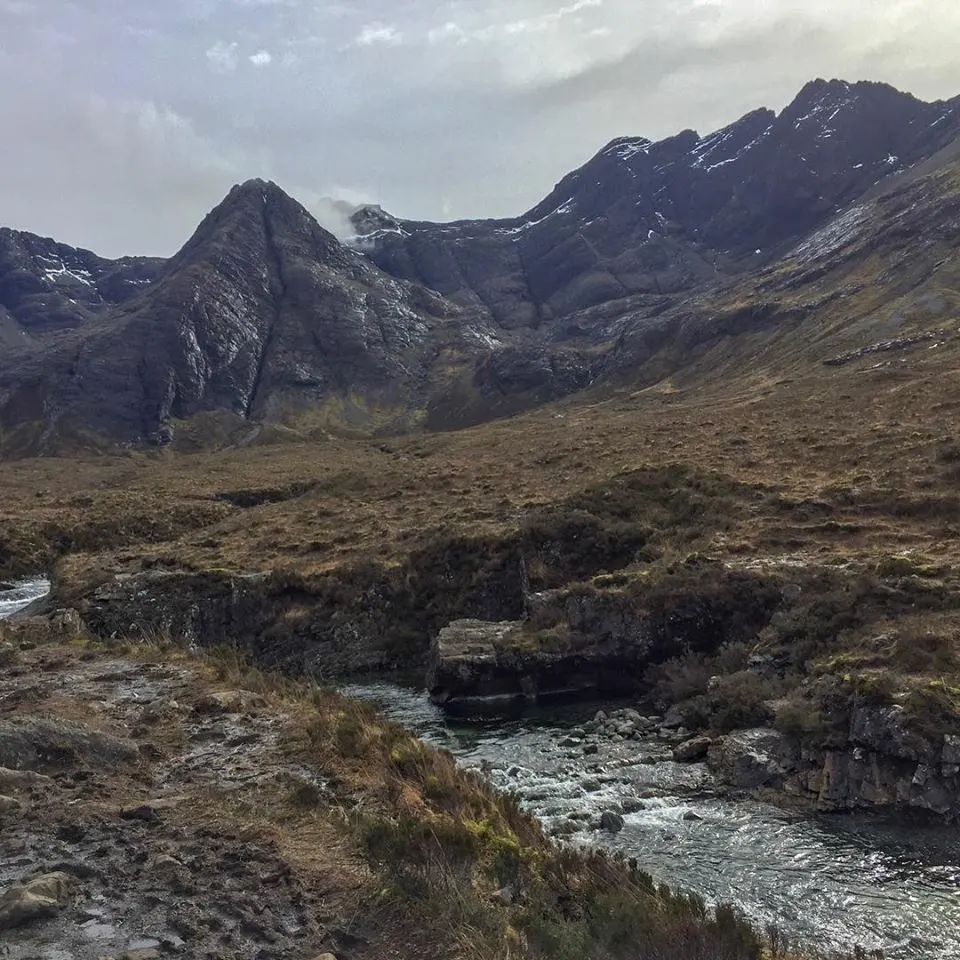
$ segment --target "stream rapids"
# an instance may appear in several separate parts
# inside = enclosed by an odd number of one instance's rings
[[[451,723],[421,692],[383,683],[344,687],[344,694],[375,702],[386,714],[427,742],[452,752],[465,767],[482,771],[500,788],[517,794],[522,806],[570,843],[601,846],[631,856],[658,881],[697,893],[711,903],[732,902],[760,927],[775,926],[796,946],[848,952],[855,946],[882,951],[885,960],[958,960],[960,956],[960,828],[941,824],[907,825],[897,819],[854,815],[816,815],[788,812],[765,803],[731,798],[718,788],[704,764],[677,764],[666,758],[670,750],[655,737],[640,742],[595,740],[599,752],[588,755],[570,734],[605,705],[597,704],[532,711],[519,718],[481,724]],[[623,813],[624,829],[615,835],[595,828],[602,813],[608,810]]]

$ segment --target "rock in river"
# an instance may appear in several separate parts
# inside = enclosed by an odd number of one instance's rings
[[[614,811],[607,810],[603,812],[600,819],[600,825],[601,829],[611,833],[618,833],[624,828],[624,817]]]
[[[713,741],[710,737],[700,736],[688,740],[676,747],[673,751],[673,760],[680,763],[687,763],[696,762],[706,758],[709,749]]]
[[[745,788],[771,787],[778,788],[782,785],[784,775],[794,767],[794,750],[787,738],[776,731],[764,727],[734,732],[712,743],[708,749],[708,761],[711,768],[720,778],[734,787]]]
[[[432,701],[450,710],[477,713],[550,698],[621,694],[633,688],[638,671],[646,661],[647,648],[627,638],[598,639],[575,633],[562,642],[542,638],[527,623],[515,621],[493,622],[460,619],[441,629],[431,645],[427,681]]]

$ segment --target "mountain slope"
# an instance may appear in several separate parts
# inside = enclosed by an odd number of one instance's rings
[[[0,424],[43,421],[47,432],[65,423],[124,440],[169,440],[172,421],[220,409],[247,420],[284,419],[299,409],[339,400],[344,405],[341,420],[367,427],[378,406],[399,411],[397,427],[415,420],[424,402],[422,385],[428,365],[445,339],[450,318],[461,312],[432,291],[392,279],[323,230],[304,209],[274,185],[253,180],[237,188],[206,218],[188,244],[160,270],[154,282],[140,295],[46,349],[20,352],[0,372]]]
[[[778,369],[822,359],[911,328],[910,297],[923,299],[931,275],[953,256],[960,99],[929,105],[882,84],[815,81],[781,115],[759,110],[707,138],[689,131],[656,144],[639,138],[615,140],[520,219],[435,224],[398,221],[377,207],[361,208],[353,217],[359,236],[343,245],[276,185],[253,180],[233,190],[170,261],[109,261],[26,234],[0,232],[0,335],[7,347],[0,359],[0,449],[7,455],[55,450],[99,436],[110,441],[168,443],[178,424],[208,413],[228,421],[215,442],[252,439],[263,423],[292,426],[302,435],[331,430],[371,434],[461,427],[519,411],[589,387],[627,382],[645,387],[678,377],[689,383],[744,376],[757,351]],[[953,299],[936,293],[937,310],[923,314],[942,321]]]
[[[484,308],[503,328],[536,327],[583,309],[636,294],[666,295],[706,286],[720,276],[752,269],[774,256],[883,179],[929,157],[960,135],[960,99],[930,105],[883,84],[814,81],[778,116],[768,110],[758,110],[704,138],[689,130],[656,144],[639,137],[614,140],[583,167],[563,179],[542,202],[517,220],[436,224],[400,221],[362,211],[354,221],[372,258],[386,271],[406,279],[418,279],[459,301]]]
[[[112,261],[101,258],[92,253],[28,233],[0,228],[0,346],[16,348],[49,334],[86,325],[98,313],[134,296],[152,281],[163,265],[164,260],[147,258],[124,258]]]

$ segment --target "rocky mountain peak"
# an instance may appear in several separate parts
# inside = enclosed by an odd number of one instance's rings
[[[400,429],[412,423],[460,425],[577,390],[597,379],[626,326],[656,320],[785,255],[888,177],[938,156],[960,136],[960,100],[928,104],[883,84],[818,79],[809,83],[779,115],[763,107],[710,134],[687,130],[657,142],[638,136],[619,137],[561,180],[541,202],[516,218],[435,223],[401,220],[376,205],[329,204],[352,241],[343,244],[275,183],[257,178],[238,185],[208,214],[178,255],[165,262],[112,261],[15,231],[0,231],[0,344],[17,348],[22,356],[0,364],[0,425],[71,418],[81,427],[124,439],[166,438],[176,422],[207,411],[226,411],[242,420],[322,423],[330,419],[360,430]]]
[[[254,179],[234,187],[136,300],[123,304],[72,342],[62,341],[58,349],[34,354],[23,368],[9,368],[11,387],[0,378],[0,423],[39,418],[41,411],[55,411],[55,422],[81,423],[109,436],[165,443],[172,437],[176,422],[207,411],[225,411],[242,420],[294,420],[302,412],[330,404],[357,428],[367,427],[372,417],[406,419],[422,415],[427,362],[437,348],[430,335],[459,311],[435,293],[384,274],[361,253],[342,244],[276,184]],[[29,376],[35,386],[20,389]]]
[[[379,205],[367,204],[356,208],[349,217],[351,223],[355,230],[357,237],[363,238],[369,237],[381,231],[400,232],[399,221]]]
[[[217,256],[224,252],[260,261],[273,257],[271,250],[281,240],[301,248],[307,246],[319,258],[342,254],[342,246],[334,235],[323,228],[309,212],[275,183],[258,179],[252,179],[233,187],[227,195],[204,219],[191,238],[170,263],[170,269],[174,270],[205,252]]]
[[[655,143],[643,137],[615,138],[581,167],[564,177],[544,200],[517,219],[436,224],[402,221],[370,234],[369,254],[382,269],[405,279],[427,278],[433,288],[464,303],[486,309],[500,327],[540,327],[572,313],[636,296],[668,296],[686,292],[756,266],[759,260],[785,252],[796,242],[883,179],[932,156],[960,135],[960,101],[926,103],[882,83],[819,79],[808,83],[780,114],[763,107],[706,136],[689,129]]]

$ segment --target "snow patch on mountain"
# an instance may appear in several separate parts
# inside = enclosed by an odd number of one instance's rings
[[[36,258],[41,264],[44,270],[44,277],[48,282],[55,283],[64,278],[68,278],[92,287],[94,285],[92,274],[87,270],[79,267],[69,268],[60,257],[53,257],[37,254]]]
[[[804,262],[811,262],[828,255],[853,242],[859,235],[862,226],[867,218],[868,209],[867,205],[858,205],[851,208],[811,235],[791,252],[790,256]]]

